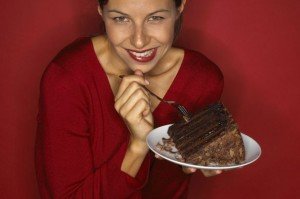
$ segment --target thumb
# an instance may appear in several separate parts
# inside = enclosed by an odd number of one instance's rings
[[[139,76],[143,76],[143,74],[141,70],[135,70],[134,74]]]
[[[183,172],[187,174],[191,174],[196,172],[196,169],[195,168],[191,168],[183,166],[182,168]]]
[[[163,158],[156,154],[155,153],[155,158],[160,159],[158,160],[163,160]]]

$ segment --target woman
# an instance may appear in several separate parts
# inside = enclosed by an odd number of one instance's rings
[[[219,68],[202,55],[192,51],[171,47],[179,28],[181,16],[186,0],[100,0],[99,12],[105,24],[106,34],[90,38],[81,38],[60,52],[50,64],[44,74],[41,84],[41,89],[37,146],[37,174],[42,198],[186,198],[190,174],[196,170],[186,168],[182,168],[166,161],[155,159],[146,144],[146,137],[153,128],[179,120],[177,111],[166,105],[161,103],[147,93],[143,85],[161,97],[179,102],[191,110],[196,110],[208,104],[219,100],[223,87],[223,78]],[[202,171],[205,176],[217,175],[220,171],[214,172]]]

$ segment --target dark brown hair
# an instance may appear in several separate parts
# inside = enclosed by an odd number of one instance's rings
[[[174,40],[176,39],[181,29],[182,21],[182,13],[179,18],[176,20],[174,30]],[[99,4],[101,8],[102,9],[104,8],[102,7],[108,3],[108,0],[98,0],[99,2]],[[174,2],[177,9],[182,3],[182,0],[174,0]]]

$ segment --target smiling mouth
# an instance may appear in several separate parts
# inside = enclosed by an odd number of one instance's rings
[[[140,62],[148,62],[154,59],[155,56],[157,51],[157,48],[154,48],[140,52],[131,50],[127,50],[127,51],[131,57],[132,58],[137,61]]]

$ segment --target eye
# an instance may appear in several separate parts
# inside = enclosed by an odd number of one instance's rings
[[[149,21],[158,22],[163,20],[166,18],[159,16],[152,16],[148,19]]]
[[[114,17],[113,20],[118,23],[124,23],[129,22],[129,19],[128,18],[124,16],[119,16],[121,17]]]

